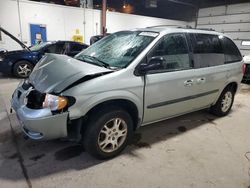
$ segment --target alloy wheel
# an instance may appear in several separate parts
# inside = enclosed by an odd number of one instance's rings
[[[233,100],[233,96],[232,92],[228,91],[229,92],[226,92],[222,100],[221,106],[221,110],[224,112],[227,112],[228,110],[231,106]]]
[[[30,72],[31,74],[32,68],[30,65],[26,64],[20,64],[18,67],[17,71],[18,75],[23,76],[21,77],[25,77],[29,76]]]
[[[116,150],[121,147],[125,140],[126,140],[128,129],[126,122],[123,119],[119,118],[115,118],[113,119],[112,119],[105,124],[101,130],[98,137],[98,145],[101,150],[106,153],[114,152]]]

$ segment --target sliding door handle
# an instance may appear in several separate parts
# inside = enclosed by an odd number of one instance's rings
[[[197,81],[198,84],[205,83],[206,82],[206,78],[202,77],[203,78],[198,78]]]

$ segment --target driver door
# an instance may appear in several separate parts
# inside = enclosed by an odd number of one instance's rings
[[[195,95],[195,91],[193,88],[195,77],[195,72],[191,63],[189,51],[186,38],[183,33],[177,33],[175,34],[169,34],[163,37],[158,43],[152,51],[148,54],[147,59],[149,60],[152,58],[161,57],[164,59],[163,64],[163,68],[160,70],[153,70],[148,72],[145,76],[144,118],[143,123],[145,124],[156,121],[165,119],[174,116],[182,114],[193,110],[192,105],[194,101],[193,98]]]

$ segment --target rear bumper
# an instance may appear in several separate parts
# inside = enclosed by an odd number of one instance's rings
[[[13,95],[13,97],[11,101],[12,107],[16,112],[17,117],[20,123],[22,130],[24,133],[26,135],[30,138],[36,140],[46,140],[67,137],[67,130],[68,112],[53,115],[50,109],[33,109],[27,108],[25,104],[24,103],[25,99],[28,94],[29,90],[23,90],[22,87],[18,87],[15,91]]]

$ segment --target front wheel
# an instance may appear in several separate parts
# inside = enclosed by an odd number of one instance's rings
[[[23,78],[27,78],[30,74],[32,71],[34,67],[32,63],[31,63],[27,61],[23,60],[15,63],[13,68],[13,72],[16,77]]]
[[[88,126],[84,134],[83,139],[83,143],[86,150],[88,152],[95,157],[99,159],[105,159],[112,158],[116,156],[125,148],[133,133],[133,123],[131,118],[129,114],[122,109],[114,108],[112,110],[102,109],[90,117],[90,122],[89,120]]]
[[[218,116],[224,116],[228,114],[231,109],[232,106],[234,101],[234,97],[235,93],[233,89],[229,87],[228,87],[224,89],[215,105],[214,104],[211,108],[211,113]]]

